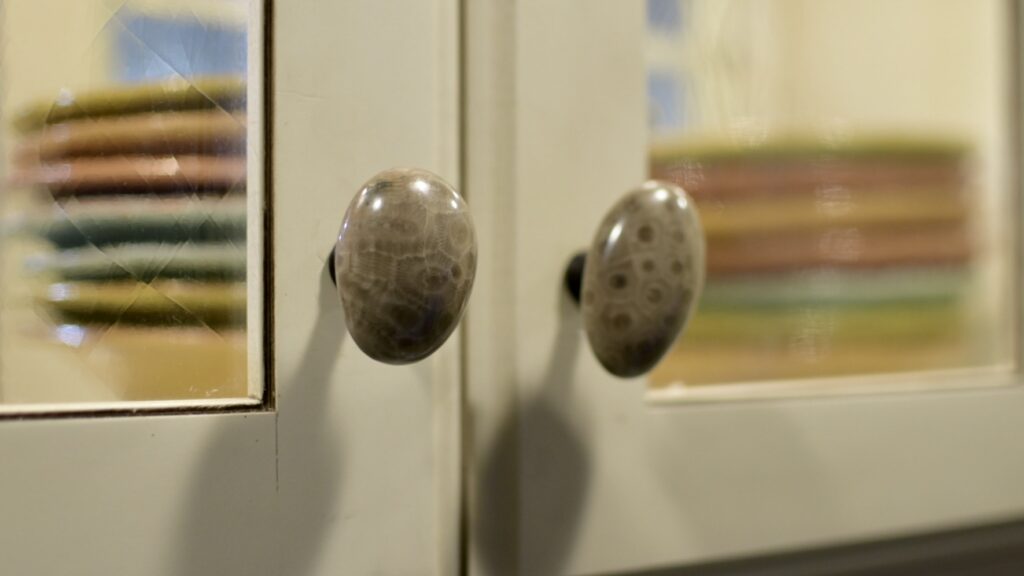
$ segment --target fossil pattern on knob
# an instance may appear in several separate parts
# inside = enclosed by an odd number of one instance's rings
[[[477,252],[475,232],[466,204],[458,193],[438,176],[424,170],[400,169],[382,172],[366,183],[351,203],[345,215],[334,254],[338,289],[343,303],[348,330],[359,348],[376,360],[392,364],[412,363],[428,356],[442,345],[458,324],[471,291],[475,275]]]
[[[613,374],[623,377],[639,376],[653,368],[679,337],[693,312],[703,286],[705,271],[705,243],[699,219],[692,201],[680,187],[668,183],[652,181],[628,193],[610,211],[602,222],[587,255],[582,286],[582,307],[584,322],[591,346],[600,363]]]

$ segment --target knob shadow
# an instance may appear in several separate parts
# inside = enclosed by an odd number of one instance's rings
[[[279,401],[287,412],[278,416],[278,469],[280,501],[279,517],[282,552],[282,574],[299,575],[315,574],[320,554],[326,544],[324,537],[343,484],[343,457],[339,436],[329,417],[332,376],[347,335],[343,310],[339,300],[326,263],[319,277],[320,286],[316,320],[296,370],[290,377],[291,382],[282,392]]]
[[[577,408],[572,386],[582,337],[578,308],[565,291],[561,290],[559,301],[559,328],[547,367],[538,385],[529,387],[535,393],[523,402],[510,408],[484,463],[481,474],[481,493],[472,534],[479,538],[476,551],[488,575],[522,574],[551,575],[563,573],[574,545],[588,491],[591,466],[585,443],[585,417]]]
[[[244,483],[257,480],[242,477],[233,467],[238,448],[253,439],[246,437],[251,428],[227,423],[219,427],[208,443],[188,490],[178,528],[178,540],[172,558],[175,574],[287,574],[297,576],[314,574],[324,544],[324,535],[342,485],[342,456],[337,436],[328,419],[331,377],[346,333],[340,304],[325,265],[320,276],[320,289],[316,322],[308,338],[296,371],[280,384],[279,404],[287,407],[287,415],[277,415],[277,491],[267,497],[277,498],[275,517],[253,519],[265,525],[250,525],[239,531],[239,517],[253,516],[252,511],[270,504],[247,501]],[[228,508],[236,510],[237,514],[225,513]]]

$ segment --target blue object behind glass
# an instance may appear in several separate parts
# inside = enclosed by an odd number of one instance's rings
[[[205,23],[192,16],[172,17],[157,17],[123,9],[116,18],[120,25],[115,28],[114,78],[126,83],[141,83],[181,76],[187,78],[201,76],[230,74],[244,76],[247,69],[247,33],[244,27]]]
[[[675,133],[686,126],[686,116],[685,88],[682,78],[670,71],[653,69],[648,71],[649,125],[653,133]]]
[[[654,32],[669,34],[676,34],[681,31],[682,23],[682,12],[680,0],[647,0],[647,20],[649,29]]]

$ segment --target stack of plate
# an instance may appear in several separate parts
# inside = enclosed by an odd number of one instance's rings
[[[56,103],[32,108],[15,120],[21,136],[12,153],[12,184],[30,191],[40,201],[30,216],[28,230],[49,247],[25,259],[26,268],[39,283],[36,298],[54,327],[53,335],[74,346],[90,345],[89,361],[109,364],[98,369],[116,375],[121,397],[145,399],[245,395],[246,245],[246,131],[244,82],[233,77],[156,84],[64,96]]]
[[[691,384],[936,369],[971,363],[965,304],[971,259],[966,198],[968,150],[959,143],[933,140],[881,139],[828,143],[790,140],[752,146],[701,144],[674,145],[654,151],[651,175],[681,184],[698,203],[708,240],[708,280],[700,307],[679,348],[663,364],[654,380],[665,383],[682,379]]]

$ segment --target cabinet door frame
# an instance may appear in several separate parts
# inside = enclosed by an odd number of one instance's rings
[[[254,169],[265,170],[267,194],[250,205],[249,224],[266,233],[265,253],[255,260],[267,300],[250,312],[266,319],[255,364],[270,384],[263,403],[239,409],[231,401],[205,410],[168,403],[135,413],[118,404],[102,410],[87,405],[71,414],[0,420],[1,504],[9,520],[0,527],[0,553],[12,573],[147,574],[452,574],[459,569],[460,346],[457,334],[428,360],[408,367],[388,367],[369,360],[346,335],[341,307],[325,266],[345,208],[362,183],[380,170],[397,166],[424,167],[459,185],[459,6],[457,0],[433,0],[408,7],[360,0],[313,0],[294,5],[268,0],[250,0],[266,9],[259,49],[266,68],[250,77],[265,86],[266,156]]]
[[[651,404],[643,382],[612,379],[594,361],[575,309],[561,289],[563,267],[574,252],[588,243],[599,218],[616,197],[646,178],[645,98],[641,36],[644,32],[642,4],[563,1],[481,2],[466,6],[466,184],[482,234],[477,288],[467,328],[469,430],[467,447],[468,569],[474,575],[514,573],[608,574],[693,565],[732,557],[768,554],[1004,521],[1024,515],[1024,498],[1016,487],[1024,476],[1024,460],[1012,457],[1024,432],[1024,390],[1017,374],[1005,378],[961,377],[944,391],[927,375],[891,392],[845,393],[827,397],[805,393],[752,400]]]

